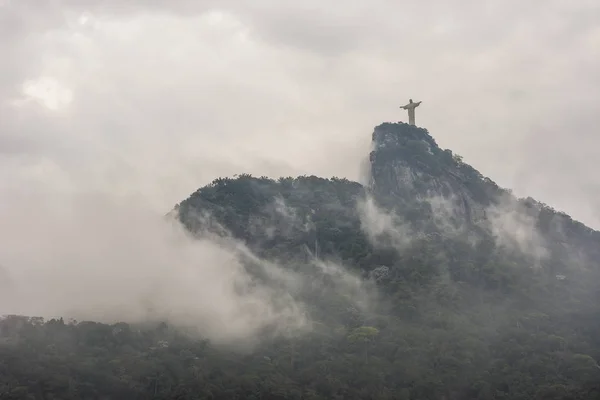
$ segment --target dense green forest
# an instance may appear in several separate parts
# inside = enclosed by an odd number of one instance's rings
[[[266,325],[253,345],[240,348],[215,342],[162,320],[142,324],[107,324],[12,316],[0,320],[0,399],[407,399],[418,400],[501,399],[600,399],[600,253],[600,233],[531,198],[517,199],[448,150],[441,150],[426,130],[405,124],[386,123],[374,128],[369,183],[362,184],[345,179],[308,176],[273,179],[247,175],[217,179],[177,205],[172,214],[198,239],[237,241],[247,247],[254,257],[247,257],[245,267],[261,285],[281,285],[260,267],[261,259],[276,263],[294,273],[299,285],[290,295],[308,311],[309,328],[296,330]]]

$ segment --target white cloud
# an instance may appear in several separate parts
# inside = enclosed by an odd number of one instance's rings
[[[38,78],[40,79],[26,81],[23,85],[23,93],[27,99],[35,100],[48,109],[52,111],[57,111],[65,107],[67,107],[72,100],[72,93],[69,89],[64,87],[56,80],[50,77],[44,77],[46,76]],[[27,101],[23,102],[18,102],[22,105],[27,105]]]

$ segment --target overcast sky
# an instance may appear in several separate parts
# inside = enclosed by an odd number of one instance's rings
[[[367,0],[326,1],[236,0],[206,1],[179,0],[0,0],[0,219],[18,208],[24,224],[32,223],[22,208],[68,203],[71,197],[99,192],[116,199],[134,196],[156,210],[165,211],[213,178],[245,172],[271,176],[310,174],[358,179],[360,163],[367,156],[373,127],[384,121],[407,120],[406,112],[397,108],[411,99],[424,101],[415,114],[418,125],[427,128],[442,147],[451,149],[484,174],[523,197],[529,195],[600,228],[600,149],[600,2],[596,0],[433,0],[427,1]]]

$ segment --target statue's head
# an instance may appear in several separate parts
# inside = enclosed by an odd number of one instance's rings
[[[413,100],[411,99],[409,99],[409,103],[413,103]]]

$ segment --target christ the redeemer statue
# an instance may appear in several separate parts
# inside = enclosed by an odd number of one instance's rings
[[[408,104],[404,106],[400,106],[400,108],[407,110],[408,110],[409,118],[409,124],[411,125],[415,125],[415,108],[419,106],[421,103],[421,101],[417,102],[413,102],[413,101],[414,100],[410,99]]]

